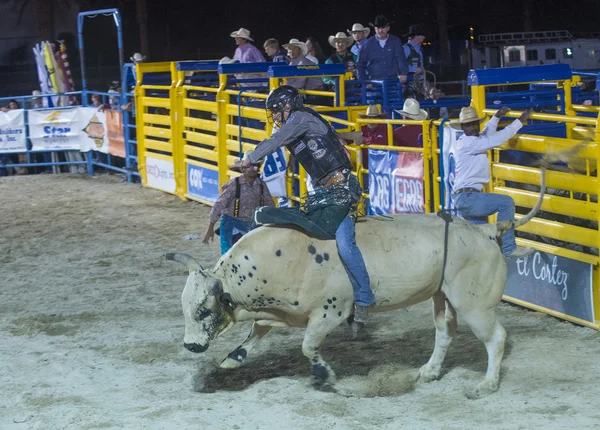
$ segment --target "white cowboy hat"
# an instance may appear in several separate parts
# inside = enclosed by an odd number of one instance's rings
[[[255,41],[250,37],[250,31],[244,28],[241,28],[237,31],[235,31],[230,34],[231,37],[235,38],[239,37],[240,38],[246,39],[253,42]]]
[[[347,45],[347,46],[351,46],[354,41],[353,37],[348,35],[343,32],[337,32],[334,37],[333,35],[329,36],[328,40],[329,44],[335,48],[337,48],[335,44],[336,40],[341,40],[346,41]]]
[[[132,62],[137,63],[141,62],[145,60],[146,56],[144,56],[140,53],[134,53],[132,57],[130,57],[130,59]]]
[[[219,60],[219,64],[230,64],[239,62],[239,60],[235,59],[231,59],[230,57],[226,56]]]
[[[369,105],[365,113],[358,113],[359,118],[386,118],[385,114],[381,113],[377,105]]]
[[[305,42],[300,41],[295,38],[291,38],[293,39],[290,39],[289,43],[283,45],[282,44],[283,48],[287,49],[291,46],[296,46],[300,48],[303,56],[306,56],[308,52],[308,48]]]
[[[462,130],[461,124],[464,124],[476,122],[480,123],[485,120],[485,117],[480,117],[474,107],[470,107],[465,107],[461,109],[459,116],[459,120],[453,120],[449,123],[451,127],[457,130]]]
[[[410,98],[405,100],[402,110],[396,110],[396,112],[406,116],[410,119],[415,120],[424,120],[428,118],[428,113],[424,110],[420,108],[420,104],[417,100]]]
[[[370,28],[368,27],[365,28],[362,24],[358,23],[354,23],[352,27],[352,30],[347,30],[348,32],[349,33],[362,31],[367,38],[370,33]]]

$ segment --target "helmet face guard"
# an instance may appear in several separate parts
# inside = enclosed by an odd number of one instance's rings
[[[297,89],[287,85],[284,85],[272,91],[269,95],[266,102],[267,119],[272,126],[280,127],[285,123],[291,112],[301,109],[304,105],[302,96]],[[287,116],[284,114],[288,112]]]

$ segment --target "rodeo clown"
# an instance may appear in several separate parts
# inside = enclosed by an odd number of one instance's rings
[[[353,219],[348,216],[355,205],[360,201],[361,191],[358,181],[351,173],[351,164],[342,142],[332,127],[319,115],[313,110],[304,106],[302,95],[293,87],[285,85],[274,90],[270,93],[266,102],[267,116],[270,121],[279,127],[279,131],[257,145],[254,151],[242,163],[242,167],[250,166],[281,147],[286,146],[290,152],[312,178],[314,190],[306,199],[315,203],[313,207],[320,207],[318,221],[328,226],[335,238],[339,254],[343,262],[350,279],[354,293],[355,303],[354,321],[364,324],[368,318],[368,307],[376,302],[370,286],[370,281],[364,260],[355,240],[355,231]]]

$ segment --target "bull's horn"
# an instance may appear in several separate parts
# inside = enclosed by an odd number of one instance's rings
[[[176,261],[181,263],[187,266],[189,272],[200,270],[201,271],[204,269],[200,265],[192,256],[188,254],[178,253],[168,253],[164,255],[166,260]]]

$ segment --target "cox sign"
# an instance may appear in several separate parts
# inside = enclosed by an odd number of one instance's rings
[[[220,195],[219,190],[218,171],[189,164],[187,173],[188,177],[188,195],[195,198],[214,203]]]

